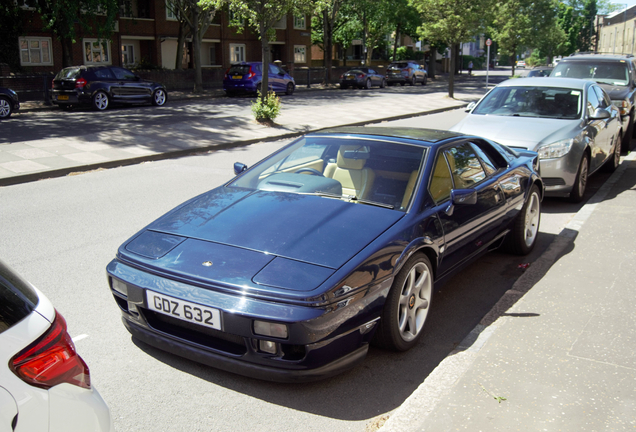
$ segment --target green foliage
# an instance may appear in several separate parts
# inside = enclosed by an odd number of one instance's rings
[[[411,47],[399,46],[396,51],[396,55],[394,61],[405,60],[422,60],[424,57],[424,53],[421,51],[414,51]]]
[[[526,63],[529,67],[533,67],[547,64],[546,58],[542,56],[541,57],[540,50],[536,49],[532,52],[531,56],[525,59]]]
[[[465,55],[461,57],[463,58],[462,65],[464,70],[467,70],[469,62],[472,61],[473,63],[473,69],[485,69],[486,60],[485,57],[474,57],[469,55]]]
[[[0,0],[0,63],[5,63],[9,65],[11,69],[15,71],[21,69],[19,53],[17,49],[19,36],[22,34],[22,19],[21,14],[22,10],[17,6],[14,0]]]
[[[272,121],[280,114],[281,103],[280,98],[273,91],[269,91],[266,95],[262,95],[261,92],[258,92],[258,97],[252,104],[251,108],[256,120],[259,121]]]

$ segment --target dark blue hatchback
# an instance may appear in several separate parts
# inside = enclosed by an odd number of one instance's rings
[[[226,72],[223,83],[223,89],[229,97],[240,93],[255,93],[261,89],[261,84],[263,75],[261,62],[242,62],[231,66]],[[293,77],[276,65],[270,64],[269,66],[268,85],[270,89],[277,93],[293,94],[295,87],[295,82]]]

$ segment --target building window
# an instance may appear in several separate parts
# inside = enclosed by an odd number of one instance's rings
[[[273,25],[273,28],[276,29],[286,29],[287,27],[287,16],[283,16],[278,22]]]
[[[131,65],[135,63],[134,48],[135,47],[131,44],[123,44],[122,47],[122,64],[125,65]]]
[[[52,65],[51,48],[51,38],[22,37],[24,38],[19,38],[19,42],[21,59],[21,65],[27,66],[44,65]]]
[[[166,0],[165,4],[166,6],[166,19],[169,20],[174,21],[178,20],[177,16],[177,12],[176,9],[170,0]]]
[[[294,62],[297,63],[306,63],[306,46],[302,45],[295,45],[294,48]]]
[[[85,64],[110,64],[109,51],[110,53],[110,42],[104,40],[100,41],[93,39],[84,39],[84,52]]]
[[[245,44],[230,44],[230,62],[233,63],[244,62],[245,60]]]
[[[303,30],[307,29],[306,28],[305,14],[301,16],[294,16],[294,29]]]

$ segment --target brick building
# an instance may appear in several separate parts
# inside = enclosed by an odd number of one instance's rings
[[[179,24],[174,15],[166,5],[166,0],[133,0],[129,10],[121,12],[116,22],[114,32],[108,41],[98,40],[97,35],[80,31],[77,41],[73,45],[73,61],[75,65],[89,65],[110,64],[131,67],[141,65],[150,65],[167,69],[175,69]],[[218,12],[204,36],[201,48],[202,67],[206,69],[225,69],[232,63],[243,61],[259,61],[261,57],[261,44],[258,36],[248,28],[239,33],[236,28],[229,26],[229,13],[226,7]],[[18,47],[22,68],[28,73],[54,73],[62,69],[62,45],[52,32],[42,30],[43,25],[35,9],[25,6],[24,35],[20,37]],[[311,33],[309,16],[294,16],[288,15],[276,24],[276,38],[270,44],[272,61],[279,60],[290,69],[311,65]],[[184,68],[192,68],[191,42],[187,42],[182,61]],[[27,6],[28,1],[22,0]]]

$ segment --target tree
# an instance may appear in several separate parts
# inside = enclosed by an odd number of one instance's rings
[[[200,93],[203,89],[201,53],[201,45],[204,34],[206,33],[219,8],[224,4],[225,0],[170,0],[170,7],[180,23],[180,28],[176,61],[178,70],[180,67],[183,45],[188,34],[192,36],[192,53],[195,72],[195,76],[194,93]]]
[[[6,63],[14,70],[20,69],[20,60],[19,53],[16,49],[19,41],[19,37],[22,33],[22,25],[21,8],[16,4],[14,0],[0,0],[0,63]]]
[[[424,23],[418,28],[418,32],[425,40],[439,41],[451,47],[451,52],[455,52],[457,44],[471,39],[483,29],[487,0],[411,0],[411,4],[417,9]],[[454,74],[456,58],[451,55],[451,72],[449,78],[449,97],[454,98]]]
[[[51,30],[62,43],[63,67],[68,67],[74,64],[72,52],[72,46],[78,35],[78,30],[89,32],[95,32],[99,39],[103,41],[110,39],[112,33],[115,27],[116,17],[120,9],[120,2],[116,0],[36,0],[36,8],[41,17],[45,30]],[[103,51],[107,51],[107,45],[101,43]]]
[[[326,72],[325,77],[326,82],[331,82],[331,74],[333,55],[334,30],[336,29],[337,21],[342,4],[347,0],[327,0],[322,11],[322,45],[324,56],[324,64]]]
[[[394,0],[389,10],[389,19],[394,28],[395,38],[393,49],[393,60],[396,60],[396,54],[400,39],[402,35],[407,35],[413,37],[417,36],[417,29],[421,24],[422,22],[418,12],[414,7],[410,5],[408,0]]]
[[[236,13],[238,17],[246,19],[251,27],[257,32],[261,41],[262,53],[262,65],[261,102],[264,103],[266,94],[269,87],[268,74],[270,47],[270,40],[275,34],[274,25],[289,13],[298,14],[302,14],[309,13],[314,7],[320,9],[320,3],[315,0],[227,0],[230,6],[230,10]]]

